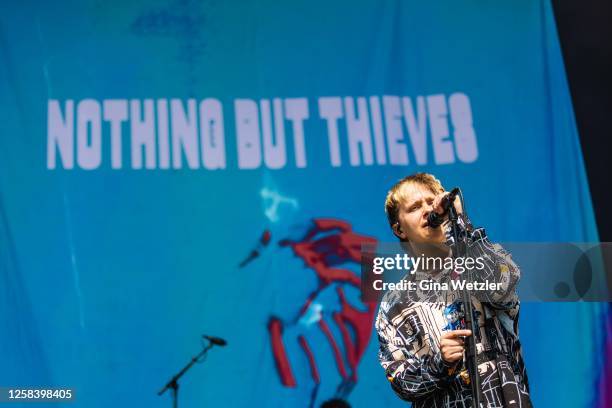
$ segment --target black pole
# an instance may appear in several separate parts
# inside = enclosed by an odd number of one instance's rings
[[[178,380],[197,362],[213,347],[213,343],[209,343],[199,354],[191,358],[188,364],[184,366],[181,370],[170,379],[167,383],[158,393],[159,397],[160,396],[169,389],[172,389],[173,408],[178,408],[178,397],[179,385]]]
[[[483,400],[482,389],[478,371],[476,341],[475,338],[479,329],[478,325],[473,318],[473,310],[469,292],[464,286],[461,293],[464,310],[465,320],[467,328],[471,330],[472,334],[466,340],[466,363],[469,376],[473,400],[472,406],[476,408],[481,408]],[[449,207],[449,219],[451,227],[451,231],[454,241],[452,248],[452,254],[455,259],[466,255],[467,249],[467,245],[464,241],[459,242],[459,237],[458,214],[453,199]],[[463,201],[462,194],[459,190],[461,201]]]
[[[178,394],[179,386],[178,382],[174,382],[172,385],[172,394],[173,404],[173,408],[178,408]]]

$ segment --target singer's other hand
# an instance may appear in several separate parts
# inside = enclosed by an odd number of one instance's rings
[[[455,363],[463,358],[463,352],[465,348],[464,340],[463,338],[472,335],[471,330],[451,330],[443,333],[440,339],[440,350],[442,355],[442,359],[448,363]]]

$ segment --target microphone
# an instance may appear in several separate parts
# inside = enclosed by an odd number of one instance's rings
[[[202,337],[210,342],[211,344],[219,346],[226,346],[227,344],[226,340],[222,339],[223,338],[209,336],[205,335],[202,335]]]
[[[451,204],[454,203],[455,198],[460,191],[458,187],[452,189],[449,195],[446,196],[442,201],[443,213],[439,214],[434,211],[432,211],[428,214],[427,221],[429,228],[436,228],[440,226],[444,222],[444,218]]]

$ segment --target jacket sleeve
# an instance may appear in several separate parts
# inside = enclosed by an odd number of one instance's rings
[[[413,401],[421,399],[438,390],[446,388],[454,380],[455,374],[460,370],[462,363],[452,366],[447,365],[442,359],[439,350],[433,355],[418,356],[408,350],[401,339],[396,337],[396,329],[388,319],[385,313],[380,309],[376,322],[376,327],[380,346],[379,353],[379,359],[392,388],[399,397],[407,401]]]
[[[501,245],[493,243],[488,239],[484,228],[473,228],[467,217],[460,217],[460,226],[461,234],[467,243],[466,252],[468,257],[478,261],[475,267],[467,271],[466,276],[467,280],[481,282],[487,281],[494,284],[499,284],[499,290],[488,290],[479,292],[474,295],[482,301],[489,303],[493,308],[507,311],[518,308],[519,301],[516,290],[521,274],[519,267],[515,264],[510,255]],[[448,245],[454,245],[454,241],[450,236],[449,227],[446,231]]]

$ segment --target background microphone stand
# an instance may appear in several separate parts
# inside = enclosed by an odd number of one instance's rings
[[[465,350],[466,356],[466,365],[470,380],[470,384],[473,398],[473,402],[472,406],[476,408],[484,407],[483,403],[484,401],[480,379],[478,371],[476,341],[475,337],[479,330],[478,323],[474,319],[473,309],[469,292],[464,285],[461,294],[464,310],[464,316],[467,328],[472,331],[472,335],[466,338],[466,346]],[[451,248],[453,258],[464,257],[467,255],[467,243],[464,238],[460,242],[459,235],[458,214],[454,202],[452,198],[448,210],[448,217],[450,224],[454,244]],[[461,191],[459,189],[458,194],[460,198],[464,212],[466,211]]]
[[[160,397],[166,390],[171,389],[172,391],[173,408],[178,408],[178,397],[179,385],[178,381],[196,362],[200,362],[204,360],[206,354],[215,344],[209,340],[209,343],[201,350],[199,354],[191,358],[190,362],[186,365],[176,374],[171,378],[168,382],[158,393]]]

